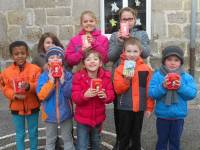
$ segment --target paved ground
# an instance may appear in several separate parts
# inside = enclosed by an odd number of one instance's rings
[[[190,108],[188,117],[185,120],[184,132],[183,132],[181,145],[182,149],[183,150],[200,150],[200,121],[200,108],[193,104]],[[154,150],[155,148],[156,139],[155,120],[155,116],[153,116],[149,119],[145,119],[143,127],[142,140],[142,144],[144,149],[147,150]],[[0,137],[4,136],[8,134],[14,133],[14,131],[13,127],[11,123],[11,116],[7,108],[7,102],[4,97],[3,98],[1,94],[0,96]],[[107,119],[104,125],[104,126],[103,130],[108,131],[111,133],[114,133],[113,111],[112,106],[111,105],[107,109]],[[111,135],[103,135],[103,141],[111,145],[113,145],[115,141],[115,138]],[[44,125],[40,120],[39,127],[44,127]],[[1,144],[0,142],[0,146],[1,148]]]

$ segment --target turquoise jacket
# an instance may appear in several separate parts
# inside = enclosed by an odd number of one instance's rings
[[[177,89],[178,99],[178,103],[170,104],[172,105],[167,105],[163,102],[163,98],[164,98],[167,92],[167,89],[164,88],[162,84],[163,84],[165,76],[159,71],[161,70],[157,70],[153,75],[153,76],[150,82],[149,89],[149,96],[155,100],[156,100],[156,102],[155,113],[158,118],[171,119],[182,119],[186,117],[187,113],[187,101],[191,100],[196,97],[197,91],[197,86],[192,76],[185,72],[184,71],[181,75],[181,81],[180,79],[181,84],[178,90]]]

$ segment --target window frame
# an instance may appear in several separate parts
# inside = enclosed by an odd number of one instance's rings
[[[149,39],[151,39],[151,0],[146,0],[146,31],[148,35]],[[104,3],[105,0],[101,0],[100,3],[100,27],[103,34],[109,38],[110,38],[111,34],[105,34],[105,22]],[[122,0],[122,3],[123,7],[127,7],[128,5],[128,0]]]

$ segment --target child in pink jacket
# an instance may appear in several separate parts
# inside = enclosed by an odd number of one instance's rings
[[[108,47],[109,43],[107,37],[101,34],[101,31],[96,28],[97,24],[97,20],[95,14],[91,11],[84,11],[81,15],[80,19],[80,23],[82,28],[80,32],[70,40],[66,49],[65,59],[70,66],[78,65],[80,63],[84,56],[86,51],[91,49],[95,51],[99,52],[102,58],[103,63],[109,62],[108,61],[108,55],[107,57],[108,51]]]
[[[101,55],[97,52],[92,50],[85,53],[85,56],[83,62],[85,68],[78,72],[74,74],[72,85],[72,101],[76,104],[75,113],[75,119],[77,123],[77,146],[76,150],[87,150],[88,144],[89,135],[91,135],[92,149],[99,150],[100,148],[100,132],[102,124],[106,117],[105,112],[105,104],[111,103],[114,99],[114,92],[111,80],[111,73],[105,70],[101,67],[102,65]]]

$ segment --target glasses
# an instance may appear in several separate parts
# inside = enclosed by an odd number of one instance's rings
[[[135,19],[133,18],[122,18],[121,21],[125,22],[129,21],[133,21]]]

